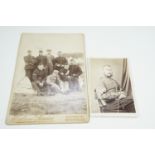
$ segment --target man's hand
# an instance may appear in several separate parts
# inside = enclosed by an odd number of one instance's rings
[[[127,97],[126,96],[124,92],[120,92],[120,94],[119,99],[123,99]]]
[[[42,87],[43,87],[44,83],[39,83],[39,86]]]
[[[60,64],[56,63],[55,65],[58,67],[60,67]]]

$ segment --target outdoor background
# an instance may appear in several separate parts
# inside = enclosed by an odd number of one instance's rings
[[[47,55],[47,49],[51,49],[52,53],[51,54],[57,57],[57,52],[62,51],[64,56],[68,59],[72,57],[77,61],[83,71],[83,75],[78,78],[82,80],[79,82],[85,83],[85,68],[84,70],[85,61],[84,54],[85,56],[84,45],[84,36],[81,34],[47,34],[45,33],[41,34],[39,33],[35,34],[29,33],[25,33],[21,35],[21,37],[18,52],[16,67],[13,86],[14,88],[12,92],[13,93],[12,97],[10,101],[11,106],[10,111],[10,115],[16,115],[14,116],[25,115],[38,115],[61,114],[85,114],[87,111],[87,104],[86,83],[82,87],[80,92],[71,92],[68,94],[62,95],[64,94],[57,94],[53,96],[37,96],[35,91],[33,90],[30,82],[25,76],[25,71],[24,66],[25,68],[24,56],[26,56],[28,50],[31,50],[34,57],[38,56],[38,51],[43,49],[43,55]]]

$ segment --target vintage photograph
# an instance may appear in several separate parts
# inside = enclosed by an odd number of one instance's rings
[[[29,124],[52,123],[84,123],[89,121],[89,112],[88,97],[87,86],[86,73],[85,62],[84,39],[84,34],[47,34],[23,33],[21,36],[17,59],[16,68],[13,83],[7,117],[7,124]]]
[[[120,59],[116,58],[117,59],[101,58],[92,58],[91,60],[90,58],[89,75],[89,83],[91,110],[93,114],[110,115],[126,115],[128,116],[136,114],[136,110],[134,101],[133,96],[131,82],[128,67],[128,60],[125,58]]]

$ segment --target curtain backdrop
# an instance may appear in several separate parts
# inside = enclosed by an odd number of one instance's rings
[[[132,96],[132,91],[131,82],[128,69],[128,63],[127,59],[123,59],[123,65],[122,76],[122,80],[121,85],[122,89],[126,92],[127,96]]]

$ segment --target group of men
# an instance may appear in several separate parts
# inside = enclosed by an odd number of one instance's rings
[[[65,57],[61,51],[58,52],[56,57],[52,54],[52,50],[48,49],[46,55],[43,54],[45,53],[41,50],[40,49],[39,54],[36,58],[32,55],[32,51],[30,50],[27,51],[27,56],[24,57],[25,65],[25,73],[28,78],[30,81],[34,90],[36,90],[38,95],[54,95],[58,93],[67,93],[71,91],[80,91],[79,78],[82,73],[82,69],[77,63],[74,58],[71,58],[69,62],[67,58]]]

